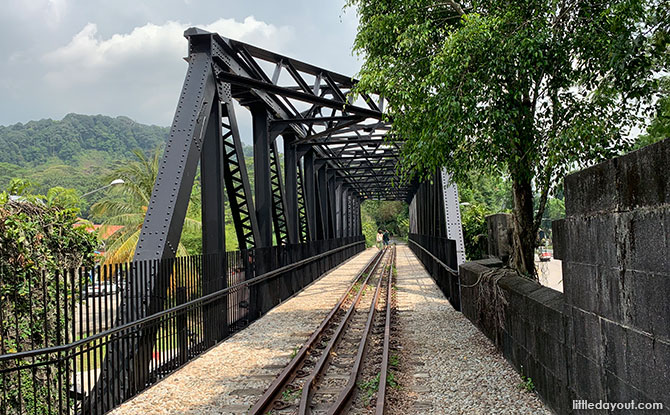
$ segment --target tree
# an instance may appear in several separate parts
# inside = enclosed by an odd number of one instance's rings
[[[30,183],[22,180],[13,180],[9,189],[0,193],[0,291],[2,298],[0,302],[0,353],[7,354],[60,345],[65,337],[66,323],[74,318],[74,307],[63,308],[64,298],[69,298],[72,304],[77,303],[80,293],[77,288],[82,286],[75,273],[71,273],[74,284],[67,284],[63,274],[66,270],[93,266],[94,252],[98,244],[95,234],[87,233],[84,227],[77,227],[78,200],[73,189],[56,189],[45,195],[32,195]],[[1,363],[0,368],[7,374],[0,377],[0,387],[3,391],[2,411],[10,413],[58,414],[58,405],[53,403],[60,396],[67,396],[69,391],[49,370],[51,355],[46,355],[8,360]],[[11,196],[20,196],[19,200],[14,200]]]
[[[637,139],[634,148],[637,149],[664,139],[670,138],[670,77],[665,77],[660,81],[661,89],[661,95],[656,104],[656,113],[647,129],[645,134],[640,135]]]
[[[399,201],[385,201],[368,199],[363,202],[361,206],[361,223],[367,246],[375,246],[377,233],[379,229],[386,229],[394,236],[402,238],[407,238],[409,231],[409,209],[406,203]]]
[[[629,144],[625,138],[630,128],[640,122],[653,98],[657,73],[668,66],[661,56],[668,48],[668,3],[654,0],[521,0],[515,1],[483,0],[479,1],[389,0],[349,0],[347,5],[358,8],[359,24],[354,49],[365,58],[357,91],[379,93],[387,100],[386,115],[393,123],[389,139],[403,139],[401,173],[426,177],[444,165],[454,173],[457,180],[473,170],[506,174],[511,178],[514,204],[514,253],[511,263],[524,275],[535,276],[533,253],[536,236],[548,197],[558,178],[576,164],[582,166],[612,156]],[[534,194],[538,194],[537,211],[533,210]]]
[[[139,237],[157,174],[162,151],[158,147],[149,159],[141,150],[134,150],[136,160],[127,162],[119,162],[117,166],[105,180],[109,182],[115,179],[123,179],[124,183],[116,186],[109,192],[108,196],[90,207],[94,217],[107,217],[102,226],[102,233],[109,232],[111,226],[122,226],[113,232],[106,242],[105,263],[119,263],[126,262],[132,259]],[[187,217],[184,223],[184,230],[201,231],[201,223],[197,220]],[[187,250],[181,242],[177,250],[177,255],[187,255]]]
[[[495,212],[488,210],[488,206],[484,204],[475,202],[468,202],[468,204],[463,206],[461,210],[461,217],[466,257],[470,260],[482,259],[487,252],[488,247],[486,243],[487,239],[487,229],[486,216]]]

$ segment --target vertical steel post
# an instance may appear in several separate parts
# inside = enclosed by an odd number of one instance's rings
[[[347,236],[354,236],[354,196],[350,190],[347,194]]]
[[[203,294],[208,294],[223,289],[227,286],[226,271],[224,192],[224,154],[221,119],[222,119],[221,105],[218,99],[213,105],[204,139],[200,158],[202,195],[202,227],[203,231],[202,240],[204,257],[202,282]],[[204,337],[208,347],[223,339],[227,334],[227,306],[221,306],[227,303],[227,298],[206,304],[204,308],[205,319],[204,330]]]
[[[328,188],[327,193],[328,199],[328,230],[329,238],[333,239],[337,237],[336,216],[336,188],[335,171],[329,171],[327,176],[328,182]]]
[[[318,189],[319,210],[318,231],[319,229],[318,239],[324,240],[329,238],[328,229],[328,198],[327,175],[327,167],[324,162],[318,169],[317,179],[318,181],[317,189]]]
[[[343,187],[343,183],[340,178],[336,178],[335,182],[335,234],[336,238],[342,238],[343,236],[342,229],[343,231],[342,220],[342,207]]]
[[[272,246],[272,191],[270,178],[269,129],[269,116],[265,107],[261,105],[252,105],[250,108],[252,113],[253,125],[254,167],[255,202],[256,214],[259,231],[259,239],[256,243],[256,247],[267,247]]]
[[[292,143],[295,138],[294,134],[286,133],[283,135],[284,141],[284,158],[285,180],[285,193],[287,209],[286,217],[289,241],[290,244],[296,244],[300,242],[299,235],[298,195],[297,182],[297,177],[298,173],[297,168],[297,151],[296,146]]]
[[[309,240],[313,241],[317,239],[316,224],[317,220],[316,217],[317,203],[315,191],[316,187],[314,159],[314,151],[310,149],[304,156],[304,192],[307,216],[309,235]]]
[[[259,237],[256,243],[254,259],[255,275],[261,275],[269,271],[271,266],[271,258],[268,254],[272,243],[272,189],[271,185],[269,116],[265,107],[261,105],[252,105],[250,109],[252,114],[254,157],[254,181],[256,214],[259,232]],[[272,301],[270,289],[267,283],[261,283],[250,286],[250,313],[254,319],[266,310]]]
[[[459,266],[465,262],[465,252],[460,209],[457,185],[451,181],[451,176],[444,167],[441,173],[445,214],[446,232],[447,238],[455,240],[457,249],[457,262]]]

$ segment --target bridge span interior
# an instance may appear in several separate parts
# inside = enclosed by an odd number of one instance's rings
[[[451,292],[452,303],[457,307],[458,289],[455,274],[463,247],[457,192],[446,171],[437,171],[430,181],[404,180],[396,174],[403,140],[387,140],[391,125],[384,114],[384,99],[355,92],[356,79],[262,49],[192,27],[184,33],[188,41],[188,68],[139,239],[127,284],[132,287],[123,299],[114,325],[125,327],[108,337],[103,368],[98,380],[85,387],[83,404],[95,413],[103,413],[131,397],[281,303],[332,268],[365,249],[361,226],[361,204],[365,199],[402,200],[410,204],[410,246],[425,263],[438,261],[451,276],[442,291]],[[185,262],[175,257],[198,167],[202,190],[202,233],[203,255]],[[253,148],[253,187],[246,166],[235,102],[251,112]],[[153,358],[161,332],[174,337],[179,354],[158,362]],[[229,204],[240,252],[225,252],[225,204]],[[283,143],[283,161],[277,141],[280,136]],[[195,336],[191,341],[184,337],[188,331]]]
[[[338,238],[361,234],[360,205],[364,199],[399,200],[410,202],[418,187],[417,181],[405,182],[395,173],[402,141],[385,139],[390,126],[383,113],[384,98],[354,93],[355,79],[250,45],[193,28],[184,32],[189,41],[188,69],[167,145],[135,255],[135,260],[164,258],[175,255],[191,187],[200,163],[202,185],[203,243],[205,254],[224,250],[223,199],[229,200],[239,246],[245,248],[264,247]],[[242,151],[240,132],[233,101],[249,109],[252,116],[254,159],[254,185],[252,190]],[[283,140],[283,164],[277,145],[278,136]]]

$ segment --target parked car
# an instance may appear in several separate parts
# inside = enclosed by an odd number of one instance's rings
[[[95,282],[91,284],[87,287],[86,293],[86,297],[94,297],[112,294],[117,292],[117,286],[115,283],[107,281],[109,282]]]

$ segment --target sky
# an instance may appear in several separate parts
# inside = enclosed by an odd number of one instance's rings
[[[4,0],[0,17],[0,126],[46,118],[59,119],[71,112],[84,114],[123,115],[141,123],[167,126],[171,124],[187,66],[182,58],[186,55],[188,41],[182,36],[185,29],[195,26],[261,47],[353,77],[360,68],[361,62],[351,52],[357,24],[355,9],[343,9],[344,0],[317,1],[313,0],[70,0]]]

